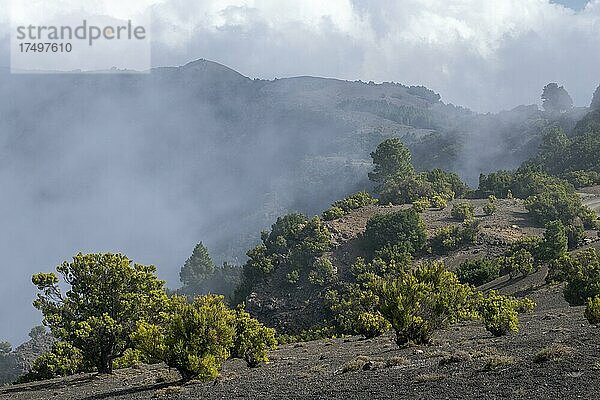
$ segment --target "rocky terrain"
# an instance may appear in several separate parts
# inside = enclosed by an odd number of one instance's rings
[[[34,400],[57,399],[73,400],[120,399],[232,399],[236,398],[263,399],[421,399],[596,399],[600,380],[600,328],[589,325],[583,316],[582,307],[571,307],[563,300],[560,287],[543,285],[545,271],[541,270],[526,278],[509,281],[506,276],[487,285],[503,292],[532,297],[539,304],[534,313],[521,318],[520,333],[495,339],[477,322],[464,323],[436,333],[433,345],[398,349],[390,334],[370,341],[352,337],[283,345],[271,353],[271,363],[251,370],[238,360],[225,362],[220,378],[215,381],[180,384],[178,374],[160,365],[117,371],[111,376],[90,374],[36,383],[10,386],[0,389],[0,400]]]

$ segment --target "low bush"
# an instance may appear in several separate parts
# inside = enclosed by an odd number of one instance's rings
[[[518,332],[519,326],[518,314],[516,310],[517,304],[513,298],[497,294],[494,290],[491,290],[483,300],[480,305],[479,312],[483,319],[485,328],[495,336],[502,336],[512,332]]]
[[[468,260],[461,263],[456,272],[458,278],[461,283],[466,283],[479,286],[494,280],[500,276],[500,266],[497,260],[491,259],[478,259],[476,260]]]
[[[268,350],[276,348],[277,344],[275,337],[275,331],[262,325],[260,322],[250,316],[247,312],[240,308],[235,311],[235,337],[232,352],[232,357],[244,359],[249,367],[257,367],[259,364],[268,362]]]
[[[431,264],[422,264],[396,278],[379,281],[375,291],[379,298],[379,308],[382,314],[390,323],[396,334],[396,342],[399,346],[403,346],[410,342],[418,344],[425,344],[429,342],[432,333],[436,330],[469,317],[472,313],[471,297],[473,292],[469,286],[461,284],[453,273],[447,271],[441,262]]]
[[[324,220],[332,220],[340,218],[353,210],[361,208],[369,205],[376,204],[378,200],[373,197],[368,193],[363,191],[364,192],[358,192],[333,203],[331,208],[325,211],[322,215]]]
[[[30,371],[19,379],[20,383],[49,379],[71,375],[84,371],[84,360],[82,352],[70,344],[66,342],[59,341],[54,343],[50,352],[44,354],[35,359],[33,363]]]
[[[497,211],[497,207],[496,204],[490,203],[486,203],[483,208],[485,215],[492,215]]]
[[[589,323],[595,325],[600,324],[600,297],[598,296],[596,297],[587,299],[584,314]]]
[[[461,202],[454,205],[451,210],[451,216],[455,219],[463,221],[469,220],[474,218],[474,207],[472,203],[468,202]]]
[[[401,245],[406,246],[407,250],[412,254],[421,251],[426,243],[426,230],[425,225],[420,215],[412,209],[393,212],[395,213],[377,215],[368,220],[365,231],[363,236],[366,247],[373,253],[390,245]]]
[[[523,276],[527,276],[532,273],[535,267],[535,260],[532,254],[528,250],[522,249],[509,253],[509,255],[501,258],[501,262],[503,266],[504,270],[508,272],[512,279],[520,274]]]
[[[413,208],[416,212],[421,213],[431,207],[431,202],[426,198],[420,198],[414,201],[413,200],[412,206]]]
[[[600,259],[598,250],[591,248],[579,252],[572,255],[566,254],[561,257],[551,264],[551,272],[555,280],[560,281],[567,281],[563,291],[565,299],[571,306],[577,306],[584,305],[587,299],[600,296]]]
[[[448,225],[436,230],[430,241],[431,248],[434,253],[441,254],[458,249],[463,246],[475,243],[477,241],[477,237],[479,230],[479,221],[474,219],[463,222],[462,226]]]
[[[222,296],[207,295],[196,297],[192,304],[188,303],[185,297],[176,296],[170,297],[168,310],[163,313],[163,322],[159,325],[141,322],[133,337],[137,347],[150,357],[163,361],[170,367],[177,369],[184,381],[194,378],[205,380],[217,378],[222,362],[229,358],[234,345],[235,333],[235,313],[226,306]]]
[[[321,257],[322,258],[317,258],[313,264],[308,276],[309,282],[315,285],[324,285],[331,282],[335,279],[336,275],[336,270],[329,258]]]

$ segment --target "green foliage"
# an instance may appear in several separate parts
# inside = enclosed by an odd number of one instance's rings
[[[331,207],[322,213],[322,216],[323,220],[328,221],[334,220],[338,219],[342,217],[347,214],[341,208],[337,207]]]
[[[239,283],[241,268],[225,263],[221,266],[215,266],[206,247],[201,242],[195,246],[192,254],[181,269],[180,274],[180,281],[184,284],[179,292],[191,298],[197,295],[202,295],[210,293],[224,295],[230,297]]]
[[[596,171],[577,170],[562,174],[561,178],[565,180],[575,187],[575,188],[579,188],[591,186],[598,185],[600,184],[600,173]]]
[[[294,270],[285,275],[288,282],[289,283],[293,285],[297,284],[299,282],[300,276],[299,272],[298,270]]]
[[[206,247],[200,242],[195,247],[190,257],[186,261],[180,272],[180,280],[191,295],[202,294],[208,291],[209,288],[206,287],[206,283],[213,274],[215,269],[214,263],[210,256]]]
[[[571,97],[563,86],[559,86],[555,83],[550,83],[544,87],[541,97],[543,101],[543,106],[546,111],[553,112],[563,112],[569,110],[573,107],[573,101]]]
[[[448,197],[447,199],[444,195],[436,194],[432,196],[431,203],[432,206],[441,210],[445,209],[447,207],[448,203]]]
[[[373,172],[369,173],[369,179],[377,183],[382,184],[394,178],[401,177],[399,178],[410,176],[414,174],[414,169],[411,162],[411,156],[410,152],[402,142],[396,138],[386,140],[379,144],[376,150],[371,155],[373,160],[374,168]]]
[[[456,272],[457,277],[461,283],[465,283],[479,286],[494,280],[500,276],[500,266],[497,260],[493,259],[478,259],[476,260],[467,260],[461,263]]]
[[[0,357],[4,356],[11,352],[12,350],[12,345],[7,341],[0,341]]]
[[[468,188],[460,179],[456,174],[448,173],[442,170],[437,169],[430,171],[403,177],[390,178],[380,187],[378,193],[380,194],[382,203],[404,204],[411,203],[422,198],[426,198],[441,205],[445,201],[450,200],[467,192]]]
[[[431,202],[426,198],[420,198],[412,202],[413,209],[417,212],[420,213],[424,212],[427,209],[431,207]]]
[[[546,230],[544,234],[543,247],[544,260],[553,260],[558,258],[568,251],[568,240],[567,231],[562,223],[561,221],[552,221],[546,224]]]
[[[335,279],[336,274],[336,270],[329,258],[322,257],[316,259],[309,273],[308,278],[309,282],[315,285],[324,285],[331,282]]]
[[[262,325],[260,322],[253,318],[245,311],[239,307],[235,310],[235,338],[232,351],[232,357],[244,359],[249,367],[257,367],[259,364],[268,362],[268,350],[276,348],[277,344],[275,337],[275,331]]]
[[[575,306],[583,305],[588,298],[594,298],[600,295],[600,260],[598,250],[591,248],[579,252],[572,255],[565,254],[552,263],[551,269],[553,278],[560,281],[563,280],[567,282],[563,292],[565,299],[570,305]]]
[[[51,351],[40,356],[33,362],[30,372],[19,378],[19,382],[22,383],[48,379],[64,376],[72,375],[86,370],[84,356],[82,352],[68,343],[59,341],[53,344]]]
[[[567,237],[568,249],[571,250],[575,249],[583,245],[585,241],[586,236],[584,227],[581,221],[578,219],[571,224],[566,226],[565,229]]]
[[[583,206],[579,197],[576,193],[567,191],[559,188],[556,188],[527,198],[525,206],[534,220],[539,223],[544,224],[552,221],[559,220],[566,225],[571,224],[575,219],[579,218],[589,225],[595,218],[595,213]]]
[[[505,296],[500,295],[492,289],[481,302],[479,309],[479,313],[483,319],[485,327],[493,336],[502,336],[512,332],[518,333],[519,325],[518,314],[516,310],[518,303],[515,299]]]
[[[600,297],[596,296],[597,297],[587,299],[584,314],[589,323],[595,325],[600,324]]]
[[[356,284],[345,284],[338,290],[331,290],[326,293],[325,298],[325,303],[329,308],[333,315],[337,326],[340,331],[345,334],[363,335],[367,338],[372,338],[380,335],[386,332],[390,329],[390,325],[377,310],[378,298],[367,286],[363,286]]]
[[[47,332],[45,327],[41,325],[37,325],[39,326],[35,326],[30,330],[29,335],[29,337],[32,339],[36,339],[45,335],[46,335]]]
[[[430,245],[433,252],[439,254],[443,254],[460,248],[466,245],[476,243],[479,230],[479,221],[474,219],[463,222],[462,226],[448,225],[436,230],[430,241]]]
[[[362,191],[363,192],[358,192],[347,197],[342,200],[337,201],[333,203],[331,208],[327,210],[321,215],[324,220],[333,220],[341,217],[349,213],[353,210],[377,203],[377,199],[373,198],[369,193]]]
[[[405,273],[396,278],[380,280],[375,291],[379,298],[379,306],[381,314],[390,322],[396,334],[396,342],[400,347],[410,342],[421,344],[429,343],[432,332],[473,315],[472,305],[470,299],[474,292],[469,286],[460,284],[458,280],[454,274],[446,270],[442,263],[420,264],[416,269]]]
[[[144,354],[141,350],[138,349],[128,348],[121,357],[115,359],[114,364],[114,369],[135,368],[139,367],[142,363],[149,364],[154,360],[152,360]]]
[[[406,210],[401,210],[393,213],[376,215],[368,220],[364,234],[364,241],[367,249],[373,252],[373,253],[390,245],[397,245],[406,246],[407,251],[412,254],[423,249],[426,243],[426,230],[424,222],[418,213],[411,209]]]
[[[276,223],[272,225],[271,231],[262,233],[262,243],[247,252],[249,258],[243,268],[242,278],[234,298],[234,303],[241,303],[252,290],[253,286],[267,275],[271,274],[275,269],[282,268],[290,272],[297,270],[299,280],[303,272],[308,273],[312,267],[315,260],[330,249],[332,245],[330,233],[319,217],[308,219],[303,214],[289,214],[278,218]]]
[[[516,251],[510,252],[509,255],[502,258],[501,261],[504,268],[509,274],[512,279],[520,274],[523,276],[528,276],[534,270],[535,266],[535,260],[532,254],[528,251],[524,249],[521,249]]]
[[[155,275],[155,267],[136,264],[123,255],[107,253],[105,254],[79,254],[74,257],[72,262],[65,262],[58,266],[57,270],[69,290],[63,295],[60,289],[58,276],[53,273],[40,273],[33,276],[32,281],[40,291],[33,305],[43,313],[45,325],[50,327],[51,332],[54,337],[75,347],[81,351],[86,367],[95,367],[98,372],[105,373],[112,371],[114,360],[123,355],[126,350],[132,347],[130,336],[135,331],[137,323],[142,320],[152,321],[163,307],[167,299],[163,281],[158,280]]]
[[[154,324],[144,321],[140,321],[136,331],[132,336],[138,348],[150,357],[165,362],[169,367],[176,368],[184,380],[195,378],[206,380],[216,378],[223,362],[228,358],[233,347],[236,332],[235,327],[236,314],[226,306],[222,296],[209,295],[196,297],[193,303],[188,303],[186,298],[181,296],[170,297],[168,306],[161,316],[160,324]]]
[[[470,220],[474,218],[474,205],[469,202],[460,202],[452,206],[451,212],[452,218],[462,221]]]
[[[497,209],[496,202],[496,198],[493,194],[488,197],[488,202],[484,205],[483,210],[486,215],[491,215],[495,213]]]

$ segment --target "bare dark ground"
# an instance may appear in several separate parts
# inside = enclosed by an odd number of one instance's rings
[[[102,399],[231,399],[240,398],[263,399],[554,399],[597,399],[600,386],[600,328],[589,325],[583,316],[583,307],[569,307],[562,299],[561,287],[541,285],[545,270],[527,278],[508,282],[503,277],[490,285],[503,291],[526,293],[540,305],[533,314],[522,316],[520,333],[495,339],[477,322],[468,322],[437,333],[433,345],[398,349],[391,334],[372,340],[361,340],[357,337],[317,341],[294,345],[285,345],[272,352],[270,364],[254,369],[247,368],[243,362],[236,360],[225,362],[220,379],[206,383],[196,382],[179,385],[177,373],[161,366],[152,366],[118,371],[112,376],[85,375],[31,384],[0,388],[0,399],[22,400],[63,399],[91,400]],[[537,353],[551,345],[560,356],[557,360],[533,362]]]

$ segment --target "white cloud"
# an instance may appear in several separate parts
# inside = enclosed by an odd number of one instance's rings
[[[600,80],[596,71],[600,61],[600,0],[593,0],[580,12],[543,0],[400,0],[396,1],[348,0],[129,0],[86,1],[85,8],[118,16],[148,7],[153,8],[153,65],[181,64],[197,58],[204,58],[223,63],[249,76],[268,78],[308,74],[343,78],[423,84],[441,92],[445,100],[467,105],[478,110],[494,110],[537,101],[540,88],[549,81],[555,80],[565,85],[580,106],[587,104],[594,88]],[[54,2],[40,1],[63,12],[83,4],[77,0],[58,0]],[[5,6],[9,0],[0,0],[0,6]],[[0,25],[7,17],[0,16]]]

